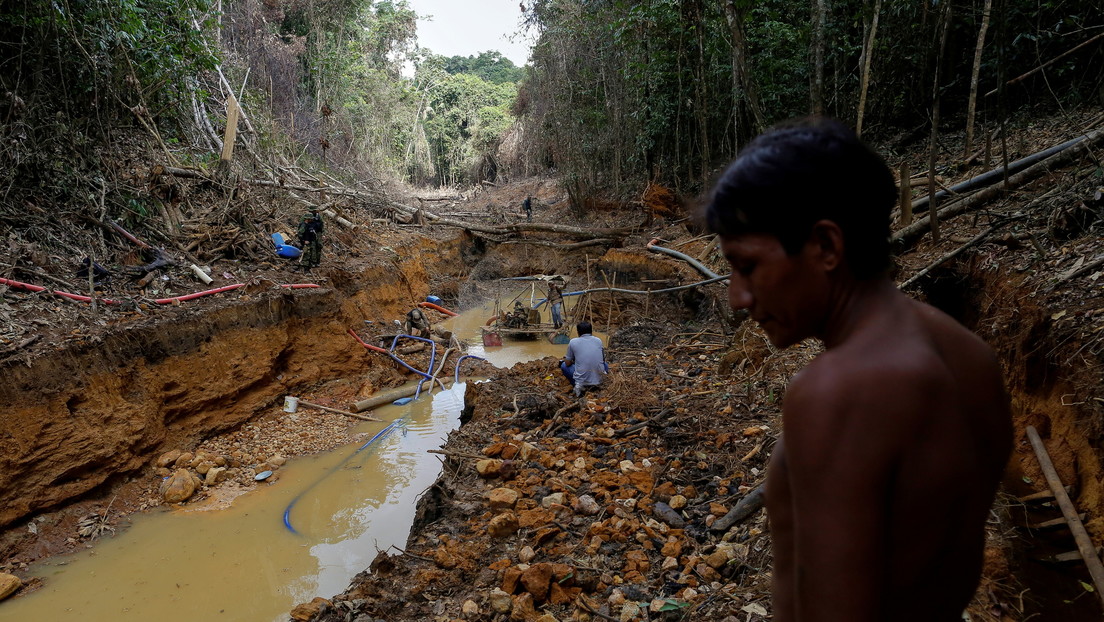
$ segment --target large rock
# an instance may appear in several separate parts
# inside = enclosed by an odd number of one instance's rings
[[[524,593],[514,598],[513,606],[510,615],[510,620],[516,622],[534,622],[540,615],[536,610],[533,597],[528,593]]]
[[[601,509],[595,499],[589,495],[583,495],[578,497],[573,504],[573,509],[578,513],[585,516],[593,516],[599,513]]]
[[[226,467],[218,467],[212,466],[206,473],[204,481],[205,484],[210,487],[215,485],[226,479]]]
[[[513,605],[513,600],[509,594],[501,590],[496,588],[490,594],[488,598],[489,604],[492,610],[497,613],[509,613]]]
[[[165,503],[180,503],[185,501],[193,495],[197,487],[193,474],[185,469],[177,469],[168,479],[163,481],[160,488],[160,493]]]
[[[193,474],[184,468],[179,468],[165,481],[161,482],[161,498],[164,499],[164,503],[182,503],[189,499],[195,492],[195,480]]]
[[[519,528],[519,524],[517,516],[512,512],[505,512],[493,518],[489,523],[487,529],[488,533],[493,537],[498,538],[504,538],[514,534]]]
[[[181,449],[174,449],[163,454],[156,459],[155,466],[159,468],[166,467],[173,465],[183,452]]]
[[[551,564],[545,563],[540,563],[532,566],[521,574],[521,583],[524,587],[526,591],[533,595],[534,600],[539,603],[547,600],[549,594],[550,584],[553,572]]]
[[[474,619],[478,617],[480,613],[479,605],[475,601],[468,599],[463,603],[461,611],[463,616],[467,619]]]
[[[16,576],[4,573],[0,573],[0,601],[11,595],[22,587],[22,581]]]
[[[292,619],[298,621],[305,622],[314,618],[320,613],[331,606],[330,600],[320,597],[315,597],[310,603],[302,603],[294,607],[290,613]]]
[[[490,508],[496,510],[513,509],[518,501],[519,493],[513,489],[505,488],[495,488],[488,493],[488,504]]]
[[[496,479],[494,478],[508,479],[512,478],[515,472],[516,467],[514,462],[509,460],[489,459],[483,459],[476,462],[476,469],[480,477],[487,479]]]

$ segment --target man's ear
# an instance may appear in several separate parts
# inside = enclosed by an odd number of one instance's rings
[[[845,249],[844,238],[842,231],[836,222],[829,220],[820,220],[814,224],[807,244],[811,246],[817,260],[823,268],[829,271],[834,270],[843,262]]]

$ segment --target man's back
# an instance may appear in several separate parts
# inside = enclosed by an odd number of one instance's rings
[[[958,620],[972,594],[980,573],[985,519],[1012,445],[1008,403],[996,361],[986,344],[946,315],[885,287],[853,309],[844,334],[791,382],[784,401],[784,448],[776,449],[768,484],[768,503],[775,539],[777,620]]]
[[[604,370],[604,350],[602,342],[599,338],[591,334],[585,334],[570,340],[566,354],[566,358],[574,362],[574,373],[576,384],[590,386],[600,384]]]

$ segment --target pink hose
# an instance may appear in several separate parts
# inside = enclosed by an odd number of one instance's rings
[[[361,339],[354,330],[350,328],[347,332],[363,346],[368,349],[374,351],[386,354],[390,354],[386,349],[375,346],[368,344]]]
[[[427,302],[419,302],[418,305],[419,306],[436,310],[450,316],[456,317],[458,314],[454,312],[437,305],[433,303]]]

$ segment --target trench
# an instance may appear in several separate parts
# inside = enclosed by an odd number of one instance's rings
[[[1025,497],[1050,490],[1024,431],[1029,424],[1038,430],[1059,475],[1094,542],[1104,538],[1104,470],[1101,463],[1101,446],[1104,440],[1103,408],[1085,395],[1099,394],[1104,376],[1097,358],[1069,356],[1081,346],[1077,336],[1053,321],[1042,301],[1026,294],[1016,276],[982,270],[972,261],[961,261],[935,271],[921,286],[927,301],[941,309],[984,338],[993,347],[1003,367],[1010,396],[1015,435],[1012,455],[993,511],[1002,530],[1003,550],[1000,555],[987,554],[985,588],[1016,609],[1022,607],[1024,618],[1052,619],[1056,614],[1069,621],[1100,620],[1099,599],[1091,590],[1092,580],[1081,558],[1057,559],[1056,555],[1076,552],[1076,544],[1054,500],[1021,501]],[[1057,519],[1057,525],[1040,526]]]
[[[405,546],[415,515],[418,498],[438,477],[442,463],[427,450],[439,448],[458,424],[466,383],[462,382],[402,406],[388,405],[371,412],[384,421],[360,423],[350,432],[368,441],[349,444],[326,453],[294,459],[278,471],[278,480],[237,498],[229,508],[214,511],[192,506],[137,515],[125,532],[99,541],[94,548],[44,561],[29,568],[28,576],[41,578],[44,586],[30,594],[0,604],[0,620],[158,620],[168,622],[203,619],[283,620],[296,604],[342,592],[357,573],[366,569],[379,551]],[[547,356],[561,357],[566,347],[541,340],[509,341],[502,347],[483,348],[479,329],[495,307],[493,299],[443,324],[467,344],[469,354],[483,357],[499,368]],[[301,411],[285,417],[311,416]],[[450,376],[455,358],[448,362]]]

